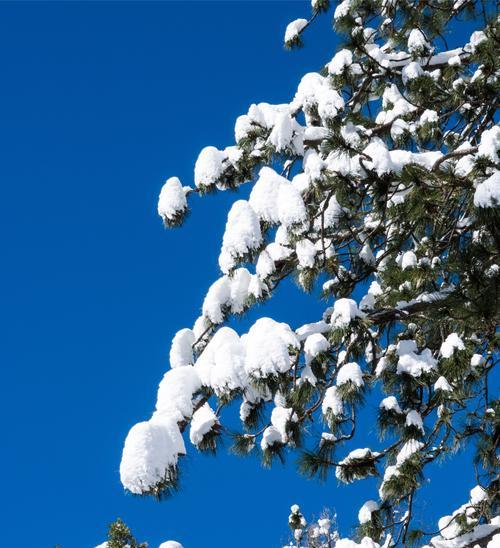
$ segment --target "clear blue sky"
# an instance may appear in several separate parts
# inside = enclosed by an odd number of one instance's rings
[[[0,3],[0,148],[2,268],[1,273],[1,394],[2,546],[43,548],[61,544],[63,548],[88,548],[104,540],[107,524],[120,515],[153,548],[165,539],[177,539],[187,548],[278,547],[287,537],[288,506],[298,502],[307,515],[329,507],[339,511],[341,530],[347,534],[363,501],[376,495],[370,482],[339,488],[333,478],[324,485],[297,477],[291,457],[287,466],[265,471],[256,460],[242,460],[224,454],[215,459],[190,453],[183,466],[182,491],[163,503],[125,495],[120,485],[118,470],[123,440],[132,423],[148,418],[154,406],[157,385],[167,367],[170,339],[179,328],[192,325],[208,285],[217,275],[216,261],[227,210],[234,193],[195,201],[192,215],[182,230],[166,232],[156,214],[156,199],[164,179],[175,174],[191,185],[194,161],[204,145],[232,145],[234,119],[256,101],[283,102],[290,99],[302,73],[315,70],[332,56],[337,43],[327,16],[320,19],[315,31],[306,37],[306,49],[290,53],[282,49],[282,37],[287,21],[309,14],[309,2]],[[427,490],[421,519],[437,518],[442,505],[451,510],[464,501],[473,482],[459,457],[454,480],[440,469]],[[252,314],[271,314],[294,325],[317,319],[320,308],[289,286],[282,289],[273,303]],[[366,419],[363,429],[372,436],[373,423]]]

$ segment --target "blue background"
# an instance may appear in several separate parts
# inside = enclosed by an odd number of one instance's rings
[[[331,14],[321,17],[306,38],[306,49],[289,53],[282,48],[283,29],[290,20],[309,15],[309,2],[99,3],[0,3],[0,147],[2,268],[1,273],[1,487],[2,546],[88,548],[106,539],[106,525],[120,515],[141,540],[149,540],[151,548],[172,537],[188,548],[278,546],[288,538],[287,519],[290,505],[297,502],[308,516],[326,507],[338,510],[341,533],[348,534],[363,501],[377,497],[373,481],[339,488],[333,478],[323,485],[297,476],[291,455],[287,465],[264,471],[256,459],[238,459],[222,451],[218,459],[197,455],[191,448],[182,468],[182,490],[173,498],[161,503],[124,494],[117,474],[123,441],[131,424],[149,417],[155,402],[157,385],[167,367],[170,339],[179,328],[193,325],[208,285],[218,276],[216,261],[227,210],[236,195],[228,193],[193,200],[193,213],[181,231],[164,231],[156,212],[156,200],[163,181],[172,174],[191,185],[194,161],[203,145],[232,145],[234,119],[256,101],[289,102],[303,73],[316,70],[333,55],[338,41],[330,27]],[[438,468],[416,515],[434,530],[436,517],[464,502],[473,481],[460,456],[446,473]],[[322,306],[297,291],[291,283],[282,287],[273,301],[250,315],[270,314],[293,325],[318,319]],[[365,417],[361,428],[371,441],[374,423]]]

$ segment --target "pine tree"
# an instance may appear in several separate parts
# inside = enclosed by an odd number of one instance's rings
[[[166,226],[180,226],[188,211],[188,201],[209,192],[235,190],[247,182],[253,186],[248,200],[236,200],[229,211],[219,261],[222,274],[209,288],[195,325],[178,331],[171,344],[170,367],[160,384],[156,409],[150,419],[135,425],[126,438],[120,472],[124,488],[135,494],[162,497],[177,487],[179,457],[187,454],[183,434],[189,428],[189,440],[200,451],[216,452],[221,435],[232,438],[232,450],[239,455],[258,454],[266,467],[295,451],[303,474],[349,483],[373,476],[381,477],[379,488],[359,511],[359,526],[353,540],[338,540],[324,524],[318,536],[308,534],[298,507],[290,518],[296,546],[356,546],[360,538],[364,547],[417,544],[439,546],[485,546],[500,531],[498,458],[500,404],[490,386],[498,359],[498,315],[500,220],[499,128],[495,120],[498,103],[499,47],[498,21],[493,0],[345,0],[334,7],[334,27],[344,42],[321,72],[304,75],[291,102],[283,105],[255,104],[235,121],[235,145],[221,150],[211,146],[202,149],[194,169],[194,187],[184,187],[175,176],[164,183],[157,209]],[[459,448],[474,445],[477,483],[460,509],[446,508],[437,528],[418,529],[413,518],[429,463],[452,457]],[[224,323],[270,297],[286,278],[291,278],[314,299],[319,294],[328,303],[321,318],[304,318],[304,325],[291,327],[263,316],[242,336]],[[312,17],[289,23],[284,42],[289,49],[301,45],[304,32],[313,30],[316,17],[330,9],[328,0],[312,0]],[[379,447],[368,449],[356,425],[368,402],[378,407]],[[234,401],[240,402],[241,430],[235,434],[224,425],[224,410]],[[465,35],[464,28],[477,27],[467,41],[450,48]],[[316,436],[310,428],[312,422],[324,425]]]
[[[139,543],[132,534],[131,531],[125,523],[119,518],[116,521],[109,525],[108,534],[108,540],[101,546],[104,548],[147,548],[147,543]]]
[[[108,532],[108,540],[95,548],[148,548],[148,542],[139,543],[136,539],[127,525],[119,518],[117,520],[109,525]],[[175,541],[165,541],[158,548],[183,548],[181,544]]]

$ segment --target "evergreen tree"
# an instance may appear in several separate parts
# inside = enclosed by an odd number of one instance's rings
[[[156,409],[150,419],[135,425],[126,438],[120,471],[123,486],[133,494],[163,496],[177,487],[179,457],[186,454],[183,432],[198,450],[215,452],[221,436],[230,436],[237,455],[258,454],[266,466],[292,452],[297,452],[302,473],[327,479],[332,472],[340,482],[349,483],[373,476],[381,477],[379,488],[359,511],[359,526],[353,539],[338,539],[325,521],[310,533],[297,507],[290,518],[296,546],[334,546],[375,548],[382,545],[485,546],[500,533],[498,455],[500,404],[492,390],[492,375],[499,358],[497,337],[500,225],[499,127],[495,117],[498,104],[499,46],[498,22],[494,0],[346,0],[334,6],[334,26],[344,43],[320,72],[304,75],[290,104],[255,104],[235,121],[235,145],[221,150],[211,146],[202,149],[194,169],[194,187],[184,187],[175,176],[164,183],[157,209],[166,226],[180,226],[188,211],[188,199],[210,192],[232,190],[247,182],[253,186],[248,200],[236,200],[229,211],[219,261],[222,274],[209,288],[194,327],[180,330],[172,340],[169,369],[160,384]],[[413,520],[427,466],[469,444],[474,445],[477,483],[460,509],[447,508],[437,527],[418,529]],[[304,318],[304,325],[291,327],[263,316],[243,336],[224,323],[270,297],[286,278],[294,278],[302,289],[327,301],[322,318]],[[286,28],[285,47],[298,47],[318,15],[330,9],[328,0],[312,0],[312,18],[293,21]],[[379,446],[368,449],[356,425],[367,401],[378,406]],[[241,431],[234,433],[224,425],[224,411],[230,402],[240,401]],[[464,22],[478,28],[464,40]],[[324,424],[317,436],[310,425]]]
[[[142,543],[138,542],[127,525],[119,518],[116,521],[109,525],[108,532],[108,540],[95,548],[148,548],[148,543]],[[181,544],[175,541],[165,541],[158,548],[183,548]]]

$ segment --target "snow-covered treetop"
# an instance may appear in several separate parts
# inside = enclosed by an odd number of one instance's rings
[[[333,470],[338,480],[347,483],[378,475],[382,478],[378,494],[360,510],[359,536],[368,538],[363,547],[422,539],[429,533],[412,528],[412,513],[425,466],[473,439],[478,445],[478,475],[486,495],[460,511],[453,525],[455,537],[489,521],[498,503],[497,451],[500,406],[488,389],[488,377],[498,360],[495,336],[498,309],[500,176],[499,171],[500,128],[495,119],[498,102],[498,22],[487,3],[473,0],[344,0],[334,6],[334,25],[344,43],[319,73],[305,74],[288,104],[253,104],[235,123],[235,144],[220,150],[210,145],[201,151],[194,169],[194,186],[185,188],[175,176],[167,181],[161,192],[157,209],[166,226],[181,225],[193,196],[251,185],[249,200],[236,199],[229,212],[219,258],[221,275],[209,288],[194,326],[180,330],[172,341],[169,369],[160,384],[156,408],[150,419],[133,426],[126,440],[120,470],[123,486],[132,493],[160,496],[176,486],[179,457],[186,454],[185,430],[195,449],[216,451],[218,437],[229,434],[224,424],[224,408],[236,399],[240,404],[241,432],[232,436],[238,454],[260,453],[265,464],[298,449],[303,473],[325,477]],[[263,316],[244,334],[223,325],[229,318],[268,298],[290,276],[306,291],[320,291],[328,303],[321,318],[304,318],[304,326],[291,326]],[[357,417],[366,397],[378,398],[378,425],[386,441],[374,449],[364,447],[362,432],[356,432]],[[297,47],[317,16],[330,8],[328,0],[313,0],[311,19],[298,19],[287,25],[285,36],[286,47]],[[463,36],[461,23],[467,15],[474,15],[477,29],[456,47],[449,48],[446,40]],[[437,547],[450,546],[440,525],[440,537],[424,540]],[[317,437],[311,434],[310,422],[325,425]]]

